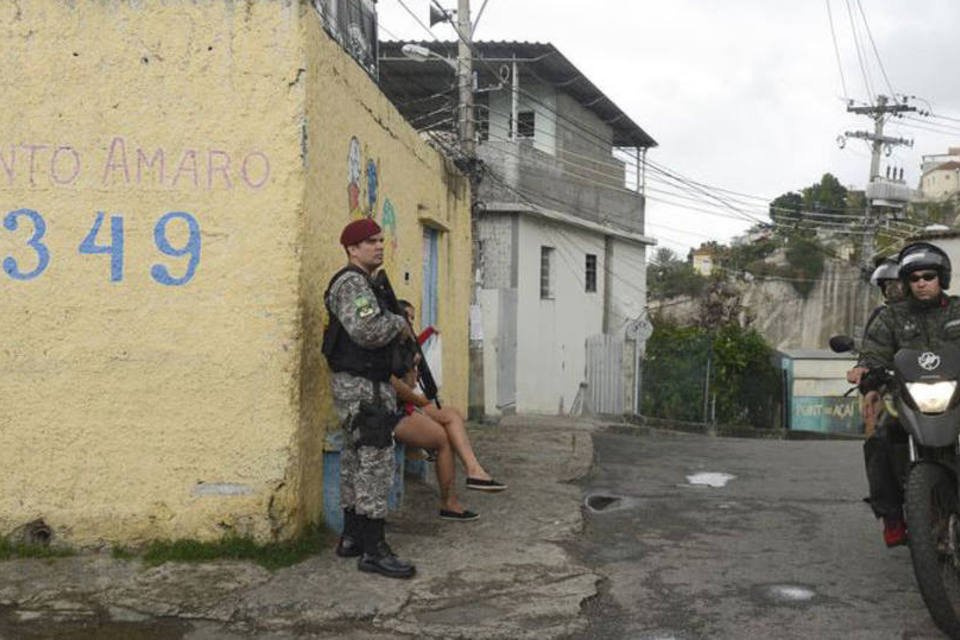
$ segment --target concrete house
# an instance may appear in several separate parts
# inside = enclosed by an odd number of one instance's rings
[[[474,302],[471,332],[472,349],[471,408],[492,416],[505,413],[630,412],[636,407],[637,364],[649,326],[645,317],[646,293],[645,268],[646,248],[655,242],[644,234],[643,176],[646,151],[657,143],[551,44],[516,42],[474,42],[475,104],[477,155],[482,164],[474,209]],[[442,58],[456,57],[456,43],[421,43],[438,55],[422,63],[405,58],[398,42],[380,42],[380,85],[411,123],[442,146],[455,124],[456,91],[451,89],[451,68]]]

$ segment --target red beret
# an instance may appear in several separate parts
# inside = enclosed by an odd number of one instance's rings
[[[361,218],[346,225],[343,230],[340,237],[340,243],[345,247],[357,244],[377,234],[382,232],[381,227],[370,218]]]

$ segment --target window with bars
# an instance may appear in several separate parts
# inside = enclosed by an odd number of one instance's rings
[[[553,271],[554,265],[554,247],[541,246],[540,277],[540,299],[554,299],[554,275]]]
[[[586,254],[585,267],[585,292],[597,292],[597,256],[593,254]]]
[[[533,138],[535,133],[535,111],[520,111],[517,115],[517,134],[518,138]]]

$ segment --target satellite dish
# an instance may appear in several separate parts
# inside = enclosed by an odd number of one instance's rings
[[[429,7],[429,24],[431,27],[440,22],[450,21],[450,16],[448,12],[442,10],[431,4]]]
[[[511,70],[509,66],[503,63],[498,70],[498,75],[501,82],[507,82],[510,78],[511,74]]]

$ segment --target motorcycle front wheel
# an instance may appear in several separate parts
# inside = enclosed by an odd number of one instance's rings
[[[949,637],[960,640],[960,550],[957,545],[960,526],[956,481],[953,475],[941,465],[930,462],[921,462],[913,467],[909,474],[905,495],[909,547],[916,578],[923,599],[934,621]]]

